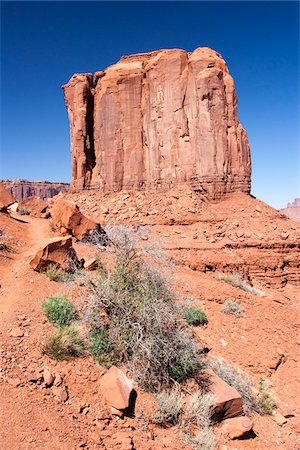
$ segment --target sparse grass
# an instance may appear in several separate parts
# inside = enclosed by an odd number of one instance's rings
[[[212,415],[213,411],[212,407],[214,402],[214,397],[211,393],[204,394],[200,392],[195,392],[197,393],[192,394],[190,398],[183,416],[182,421],[184,427],[187,428],[192,424],[196,425],[199,428],[209,427],[212,423]]]
[[[259,402],[260,410],[262,414],[268,415],[272,414],[273,411],[276,405],[276,400],[270,389],[270,384],[267,380],[263,379],[261,379],[259,383]]]
[[[69,325],[76,317],[76,309],[68,299],[63,296],[57,295],[58,296],[49,297],[42,303],[41,307],[43,311],[50,323],[57,326]]]
[[[53,358],[59,360],[74,356],[74,357],[81,356],[85,354],[86,345],[84,339],[82,331],[77,325],[72,324],[72,325],[61,327],[55,330],[52,335],[49,336],[45,345],[44,346],[44,353]]]
[[[52,264],[47,267],[47,269],[43,272],[51,281],[60,282],[66,282],[73,281],[74,279],[74,274],[69,272],[67,272],[53,264]]]
[[[185,319],[189,325],[197,326],[206,324],[207,323],[207,319],[205,311],[195,306],[185,306],[183,310],[183,314]]]
[[[241,305],[236,302],[232,300],[227,300],[224,304],[223,308],[223,312],[226,314],[229,314],[234,315],[237,317],[241,317],[243,314],[243,309]]]
[[[108,334],[106,328],[93,328],[90,332],[90,350],[93,356],[100,364],[104,366],[108,366],[112,365],[112,359],[110,353],[110,343]]]
[[[254,393],[254,387],[252,382],[248,375],[239,368],[227,362],[222,358],[217,357],[212,359],[208,362],[208,366],[222,379],[239,392],[243,399],[243,403],[244,411],[253,410],[259,413],[259,403],[257,398]]]
[[[13,252],[13,251],[12,247],[4,242],[3,241],[4,234],[3,230],[0,229],[0,251],[4,252],[5,253],[9,253]]]
[[[199,432],[195,435],[186,434],[185,437],[185,441],[192,446],[193,450],[212,450],[216,448],[217,441],[216,437],[213,432],[210,428],[205,428]]]
[[[163,391],[157,394],[156,398],[158,405],[158,410],[152,417],[151,421],[156,424],[164,426],[171,425],[175,425],[178,421],[178,417],[183,404],[183,397],[181,393],[180,393],[178,389],[174,389],[171,391]]]
[[[241,274],[235,272],[233,273],[224,274],[226,273],[220,273],[214,274],[214,278],[224,281],[229,284],[235,287],[237,287],[241,289],[250,294],[258,296],[264,296],[265,294],[264,292],[251,286],[251,284],[247,282]]]
[[[158,393],[162,388],[169,388],[175,381],[179,382],[191,376],[199,369],[203,367],[201,348],[195,343],[189,329],[182,329],[179,313],[173,302],[173,295],[160,273],[142,261],[137,252],[135,242],[131,240],[128,230],[123,236],[123,228],[118,227],[115,234],[111,228],[108,238],[111,251],[116,257],[116,264],[112,272],[102,274],[97,280],[89,277],[89,287],[92,299],[88,307],[87,321],[91,317],[94,326],[96,317],[98,328],[105,328],[110,344],[110,353],[113,364],[127,364],[134,378],[142,388]]]
[[[21,215],[30,215],[31,213],[32,212],[25,207],[20,207],[22,208],[18,209],[18,213]]]

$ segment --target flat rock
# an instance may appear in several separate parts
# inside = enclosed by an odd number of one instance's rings
[[[240,416],[242,417],[236,417],[227,419],[222,422],[222,433],[229,437],[230,439],[234,439],[239,438],[243,436],[248,433],[252,429],[254,424],[252,420],[245,416]]]
[[[102,376],[100,384],[102,393],[107,403],[111,406],[119,410],[126,410],[130,405],[130,397],[133,390],[133,386],[132,383],[122,371],[115,366],[113,366]]]
[[[68,393],[66,387],[64,386],[61,386],[57,387],[53,387],[52,390],[53,394],[56,396],[59,401],[63,402],[67,401],[68,397]]]
[[[24,330],[23,332],[22,328],[17,327],[10,329],[9,335],[12,337],[23,337],[24,335]]]
[[[275,422],[279,425],[281,426],[285,424],[286,422],[287,424],[287,420],[281,413],[277,412],[275,413],[274,413],[272,417]]]
[[[79,263],[76,253],[72,245],[72,239],[70,235],[65,237],[56,237],[49,240],[40,248],[34,257],[30,262],[30,267],[36,271],[41,272],[47,269],[50,265],[54,265],[65,270],[69,270],[71,266],[72,261],[75,265]]]

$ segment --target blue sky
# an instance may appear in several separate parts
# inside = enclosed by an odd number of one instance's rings
[[[226,2],[11,2],[1,2],[1,163],[0,178],[43,179],[53,181],[69,181],[71,173],[69,145],[69,127],[61,87],[75,72],[96,72],[117,61],[122,55],[162,48],[182,48],[191,51],[200,46],[208,46],[220,52],[225,59],[234,78],[239,99],[239,118],[248,133],[251,147],[253,168],[252,193],[276,208],[283,207],[296,196],[300,197],[299,110],[299,2]]]

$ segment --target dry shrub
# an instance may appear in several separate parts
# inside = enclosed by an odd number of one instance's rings
[[[178,417],[183,404],[183,397],[178,389],[174,388],[173,390],[169,391],[163,391],[157,394],[156,398],[158,405],[158,410],[153,416],[151,420],[153,423],[163,425],[161,426],[171,425],[175,425],[178,421]]]
[[[68,357],[74,357],[81,356],[85,354],[86,346],[85,340],[82,328],[78,325],[72,324],[72,325],[61,327],[55,330],[52,335],[49,336],[43,350],[49,356],[55,359],[60,360],[64,359]]]
[[[269,381],[264,379],[261,379],[259,385],[259,401],[260,411],[262,414],[271,415],[276,405],[276,399],[271,390]]]
[[[191,424],[195,425],[199,428],[209,427],[212,423],[213,406],[214,402],[214,396],[208,393],[204,394],[200,392],[195,392],[197,393],[192,394],[190,398],[183,416],[182,421],[184,427],[189,428]]]
[[[264,296],[265,294],[264,292],[251,286],[251,284],[244,279],[243,275],[235,272],[233,273],[226,274],[222,273],[218,273],[214,275],[215,279],[224,281],[229,284],[235,287],[237,287],[250,294],[258,296]]]
[[[211,450],[215,449],[217,442],[217,440],[213,432],[210,428],[203,428],[202,430],[195,435],[186,434],[185,437],[185,442],[190,445],[192,446],[193,450]]]
[[[223,312],[226,314],[229,314],[234,315],[237,317],[241,317],[243,314],[243,308],[236,302],[232,300],[227,300],[224,304],[223,308]]]

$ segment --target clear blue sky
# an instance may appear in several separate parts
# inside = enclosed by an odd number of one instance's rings
[[[248,133],[252,152],[253,173],[252,193],[276,208],[282,207],[296,196],[300,197],[299,116],[299,3],[286,1],[280,2],[223,2],[1,2],[1,83],[2,87],[1,98],[2,124],[1,137],[1,165],[0,178],[43,179],[53,181],[69,181],[71,173],[69,146],[69,127],[61,87],[75,72],[96,72],[117,61],[122,55],[162,48],[181,48],[191,51],[200,46],[208,46],[220,52],[225,59],[235,80],[239,101],[239,118]]]

